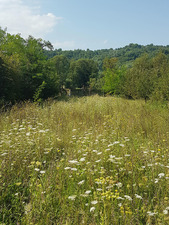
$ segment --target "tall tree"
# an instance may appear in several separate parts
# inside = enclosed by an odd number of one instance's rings
[[[86,59],[79,59],[79,60],[71,62],[70,68],[70,72],[69,76],[72,82],[72,85],[75,89],[76,87],[80,88],[84,87],[84,88],[88,86],[89,84],[90,78],[94,78],[97,77],[98,73],[98,67],[97,63],[92,60]]]

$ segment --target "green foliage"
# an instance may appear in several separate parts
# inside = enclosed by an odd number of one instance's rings
[[[48,61],[50,61],[52,66],[53,66],[53,71],[55,71],[56,75],[58,78],[59,87],[61,88],[66,85],[66,83],[68,76],[70,63],[67,57],[61,55],[53,57],[51,60]]]
[[[86,87],[89,85],[90,78],[97,78],[98,70],[97,63],[92,60],[88,59],[80,59],[76,61],[72,61],[70,65],[70,70],[69,77],[72,82],[71,83],[71,87],[75,88],[75,87],[79,88]]]
[[[113,94],[123,96],[134,99],[142,98],[146,100],[148,99],[164,101],[168,101],[169,97],[168,83],[168,79],[169,60],[168,62],[169,47],[149,45],[145,46],[135,44],[131,44],[123,48],[115,49],[105,49],[93,51],[87,49],[86,51],[78,49],[73,51],[62,51],[62,49],[54,50],[50,42],[47,42],[41,39],[36,39],[30,35],[27,39],[23,39],[20,35],[11,35],[4,30],[0,29],[0,103],[13,103],[20,101],[30,100],[41,101],[51,97],[55,97],[66,93],[72,89],[72,93],[77,94],[80,90],[83,94],[100,93]]]
[[[121,66],[121,68],[117,66],[118,59],[116,58],[109,58],[111,59],[106,58],[103,63],[103,69],[104,67],[103,75],[104,75],[102,79],[104,84],[102,87],[102,88],[105,93],[112,94],[122,94],[122,86],[124,85],[123,80],[125,73],[124,67],[123,69]]]

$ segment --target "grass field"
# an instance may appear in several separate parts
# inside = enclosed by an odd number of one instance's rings
[[[56,224],[73,225],[88,224],[93,225],[98,224],[102,225],[121,224],[133,225],[140,224],[169,224],[169,122],[169,111],[167,107],[141,101],[130,101],[119,98],[92,96],[94,97],[73,98],[66,102],[46,102],[42,108],[32,103],[27,103],[22,106],[14,106],[11,111],[0,114],[0,224],[6,225],[11,224]]]

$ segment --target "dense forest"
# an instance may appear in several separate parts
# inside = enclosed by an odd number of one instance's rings
[[[8,103],[12,104],[21,101],[29,100],[33,101],[40,102],[51,97],[56,97],[65,94],[69,91],[73,94],[81,94],[85,95],[95,93],[117,95],[132,99],[137,99],[142,98],[146,100],[150,99],[154,100],[169,101],[169,45],[165,46],[155,46],[152,44],[145,46],[134,44],[130,44],[122,48],[115,49],[89,50],[82,50],[78,49],[73,51],[64,51],[61,49],[53,49],[51,42],[29,36],[26,40],[19,35],[11,35],[4,30],[0,29],[0,106]]]

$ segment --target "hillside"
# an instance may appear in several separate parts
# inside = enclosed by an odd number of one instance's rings
[[[57,49],[50,51],[45,49],[45,53],[48,58],[51,58],[57,55],[61,55],[65,56],[69,59],[71,60],[72,59],[77,60],[82,58],[87,59],[92,59],[98,62],[100,66],[105,58],[107,57],[111,58],[112,57],[116,57],[119,59],[119,63],[122,64],[129,64],[137,58],[141,56],[142,54],[146,53],[152,57],[156,55],[160,51],[167,55],[169,55],[169,45],[165,46],[154,45],[152,44],[144,46],[145,45],[133,44],[132,43],[128,45],[127,46],[115,49],[109,48],[111,49],[91,50],[90,49],[84,50],[79,49],[75,50],[67,50]]]

